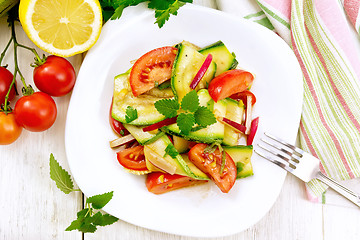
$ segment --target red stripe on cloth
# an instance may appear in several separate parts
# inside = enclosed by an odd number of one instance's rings
[[[324,68],[330,83],[337,97],[344,109],[350,119],[358,131],[360,132],[360,125],[359,123],[353,114],[351,110],[347,104],[345,100],[341,94],[333,80],[333,79],[330,73],[324,58],[320,52],[320,51],[317,46],[315,41],[312,36],[306,24],[305,23],[305,28],[308,35],[310,41],[321,63]]]
[[[322,112],[318,98],[315,92],[314,87],[310,79],[310,77],[302,60],[295,42],[292,31],[291,32],[291,42],[293,50],[299,62],[300,66],[301,67],[307,84],[310,90],[310,92],[314,100],[321,121],[331,138],[334,143],[336,148],[343,163],[348,173],[350,178],[354,178],[355,177],[351,170],[343,152],[340,145],[338,140],[333,132],[330,128],[325,120],[324,116]],[[311,144],[312,143],[308,142],[310,143],[310,148]]]
[[[359,13],[360,5],[360,1],[358,0],[344,0],[344,7],[347,14],[350,20],[355,27],[356,25],[356,20]]]

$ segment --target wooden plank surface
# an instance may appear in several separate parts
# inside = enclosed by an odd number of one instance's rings
[[[65,169],[69,170],[65,154],[64,143],[64,129],[67,109],[70,96],[55,99],[58,107],[58,116],[54,126],[48,131],[41,133],[33,133],[24,131],[19,139],[14,144],[7,146],[0,146],[0,239],[83,239],[87,240],[104,239],[141,240],[145,239],[194,240],[195,238],[178,236],[145,229],[120,220],[113,225],[99,228],[95,234],[83,234],[75,231],[67,232],[63,231],[76,216],[76,212],[82,208],[82,194],[78,193],[65,194],[58,190],[49,176],[49,156],[51,152]],[[360,210],[351,206],[344,207],[311,203],[306,199],[304,184],[295,177],[288,175],[284,184],[281,194],[270,211],[256,224],[247,230],[232,236],[219,238],[215,240],[246,240],[251,239],[268,240],[280,240],[297,239],[315,240],[360,239]],[[27,82],[32,83],[32,70],[29,66],[33,59],[32,54],[22,49],[19,53],[19,63]],[[3,49],[9,38],[10,34],[5,18],[0,18],[0,49]],[[25,35],[19,26],[18,29],[18,41],[29,46],[34,46]],[[195,4],[216,8],[216,0],[194,0]],[[69,59],[78,71],[82,60],[80,55]],[[11,50],[3,62],[9,64],[9,70],[14,69]],[[18,82],[19,88],[22,83]]]
[[[64,230],[76,216],[76,212],[81,208],[81,201],[82,197],[80,193],[72,193],[67,195],[57,189],[55,184],[49,177],[49,156],[52,152],[63,167],[68,169],[64,145],[64,129],[67,109],[70,95],[60,98],[55,98],[58,111],[57,119],[53,127],[43,133],[34,133],[23,130],[19,139],[13,144],[5,146],[0,146],[0,239],[81,239],[82,235],[78,232],[65,232]],[[29,64],[33,62],[34,55],[26,50],[20,49],[18,59],[20,68],[28,84],[34,86],[32,78],[32,69]],[[4,48],[10,37],[10,29],[7,25],[6,17],[1,17],[0,22],[0,50]],[[31,47],[35,46],[27,37],[18,23],[17,26],[17,38],[18,42]],[[14,66],[12,47],[2,63],[9,64],[8,69],[13,72]],[[69,59],[78,71],[82,59],[81,55]],[[22,85],[18,77],[18,88],[20,92]]]

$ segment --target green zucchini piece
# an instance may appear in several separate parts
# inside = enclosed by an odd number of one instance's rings
[[[184,153],[188,151],[189,149],[190,141],[189,141],[185,139],[174,135],[173,138],[173,143],[176,150],[180,153]]]
[[[158,130],[156,130],[149,132],[144,132],[142,129],[145,127],[141,127],[128,124],[123,124],[124,126],[130,133],[139,143],[141,145],[146,145],[152,143],[164,135],[165,135],[165,133]]]
[[[242,122],[244,111],[244,105],[241,100],[239,102],[235,100],[228,98],[224,99],[224,100],[226,104],[226,113],[225,117],[233,121],[240,123]],[[239,137],[239,133],[237,132],[232,128],[226,125],[225,124],[224,137],[223,144],[227,145],[232,146],[238,145]]]
[[[138,118],[132,121],[130,124],[135,125],[150,125],[165,119],[165,117],[157,111],[154,105],[155,102],[163,98],[153,96],[145,94],[143,94],[137,97],[133,96],[129,83],[129,74],[130,73],[126,72],[115,77],[114,84],[113,106],[112,111],[112,117],[117,120],[123,123],[127,123],[125,118],[126,114],[126,110],[128,106],[130,106],[137,110]]]
[[[178,52],[173,65],[171,81],[171,86],[175,97],[180,104],[182,99],[187,93],[191,91],[190,85],[203,63],[206,58],[203,54],[199,53],[192,45],[185,42],[178,44]],[[214,76],[216,71],[216,65],[213,60],[212,62],[201,80],[195,90],[197,91],[200,89],[206,88],[208,84]]]
[[[197,177],[196,179],[201,180],[210,180],[210,178],[203,172],[192,163],[189,159],[187,154],[181,154],[181,155],[184,160],[188,165],[191,170]]]
[[[171,174],[177,174],[191,177],[191,178],[203,180],[203,177],[199,176],[192,172],[187,162],[183,158],[180,154],[177,154],[175,158],[173,158],[167,154],[165,149],[172,144],[169,138],[165,135],[164,135],[158,139],[154,142],[145,146],[144,149],[145,157],[153,164],[157,167]],[[146,147],[146,152],[145,150]]]
[[[253,175],[253,168],[251,162],[251,158],[253,151],[253,147],[252,145],[246,146],[240,145],[236,145],[238,146],[224,146],[223,148],[231,157],[234,161],[236,166],[237,166],[237,178],[242,178],[247,177]]]
[[[178,136],[190,141],[194,141],[199,142],[208,143],[210,144],[216,141],[220,143],[224,140],[224,125],[217,121],[215,123],[206,127],[196,131],[192,131],[187,135],[182,134],[177,124],[173,124],[168,126],[163,127],[162,130],[172,135]],[[222,116],[225,116],[226,110],[226,106],[225,102],[221,100],[216,103],[212,100],[207,90],[203,89],[197,92],[199,98],[200,106],[206,106],[210,109]]]
[[[213,58],[213,60],[216,64],[217,67],[215,75],[216,76],[228,70],[237,68],[238,63],[235,54],[230,52],[222,41],[218,41],[210,45],[199,50],[200,53],[206,56],[209,54],[211,54]]]

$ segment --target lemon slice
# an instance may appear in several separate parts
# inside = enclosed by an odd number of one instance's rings
[[[98,0],[21,0],[19,8],[19,18],[25,32],[31,40],[41,49],[51,54],[67,57],[86,51],[94,45],[98,38],[102,27],[102,12]]]

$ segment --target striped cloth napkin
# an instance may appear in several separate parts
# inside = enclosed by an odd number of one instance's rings
[[[321,171],[332,178],[340,180],[354,179],[360,177],[360,39],[360,0],[237,0],[216,0],[220,10],[231,13],[258,23],[274,31],[290,45],[294,52],[302,69],[304,77],[304,99],[302,116],[299,128],[300,147],[321,160]],[[313,201],[328,202],[325,192],[327,187],[316,179],[306,185],[308,198]],[[360,179],[350,181],[360,187]]]

